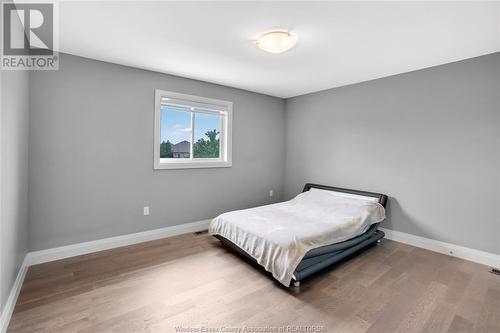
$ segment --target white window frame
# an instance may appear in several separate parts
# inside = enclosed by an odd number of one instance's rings
[[[233,103],[228,101],[196,96],[161,90],[157,89],[155,92],[155,112],[154,135],[154,169],[178,169],[201,168],[232,167],[232,113]],[[194,108],[199,107],[206,108],[219,111],[222,115],[221,120],[221,128],[219,136],[220,140],[220,158],[194,158],[193,153],[195,111],[191,113],[191,151],[189,159],[183,158],[160,158],[161,130],[161,102],[164,97]]]

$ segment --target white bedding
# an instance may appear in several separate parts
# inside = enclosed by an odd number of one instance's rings
[[[359,235],[366,231],[371,224],[381,222],[385,217],[384,207],[377,202],[341,195],[335,192],[315,189],[314,188],[286,202],[225,213],[212,220],[209,229],[210,234],[218,234],[229,240],[238,246],[251,256],[285,286],[289,286],[294,271],[306,253],[312,249],[344,241]]]

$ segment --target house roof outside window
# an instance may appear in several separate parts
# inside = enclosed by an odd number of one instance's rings
[[[189,142],[185,140],[173,145],[172,146],[172,152],[175,153],[189,153],[190,151],[190,142]]]

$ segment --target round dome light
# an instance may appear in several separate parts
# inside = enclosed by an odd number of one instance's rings
[[[298,39],[296,35],[286,30],[273,30],[263,34],[256,40],[255,45],[259,48],[267,52],[272,53],[281,53],[286,51],[292,48],[296,45]]]

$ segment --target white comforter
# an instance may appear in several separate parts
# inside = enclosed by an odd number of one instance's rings
[[[382,205],[376,202],[354,198],[346,197],[331,191],[312,189],[286,202],[225,213],[212,220],[209,229],[210,234],[218,234],[233,242],[252,257],[279,281],[286,286],[290,284],[294,271],[306,253],[312,249],[350,239],[361,234],[367,230],[370,225],[382,221],[385,217],[385,211]]]

